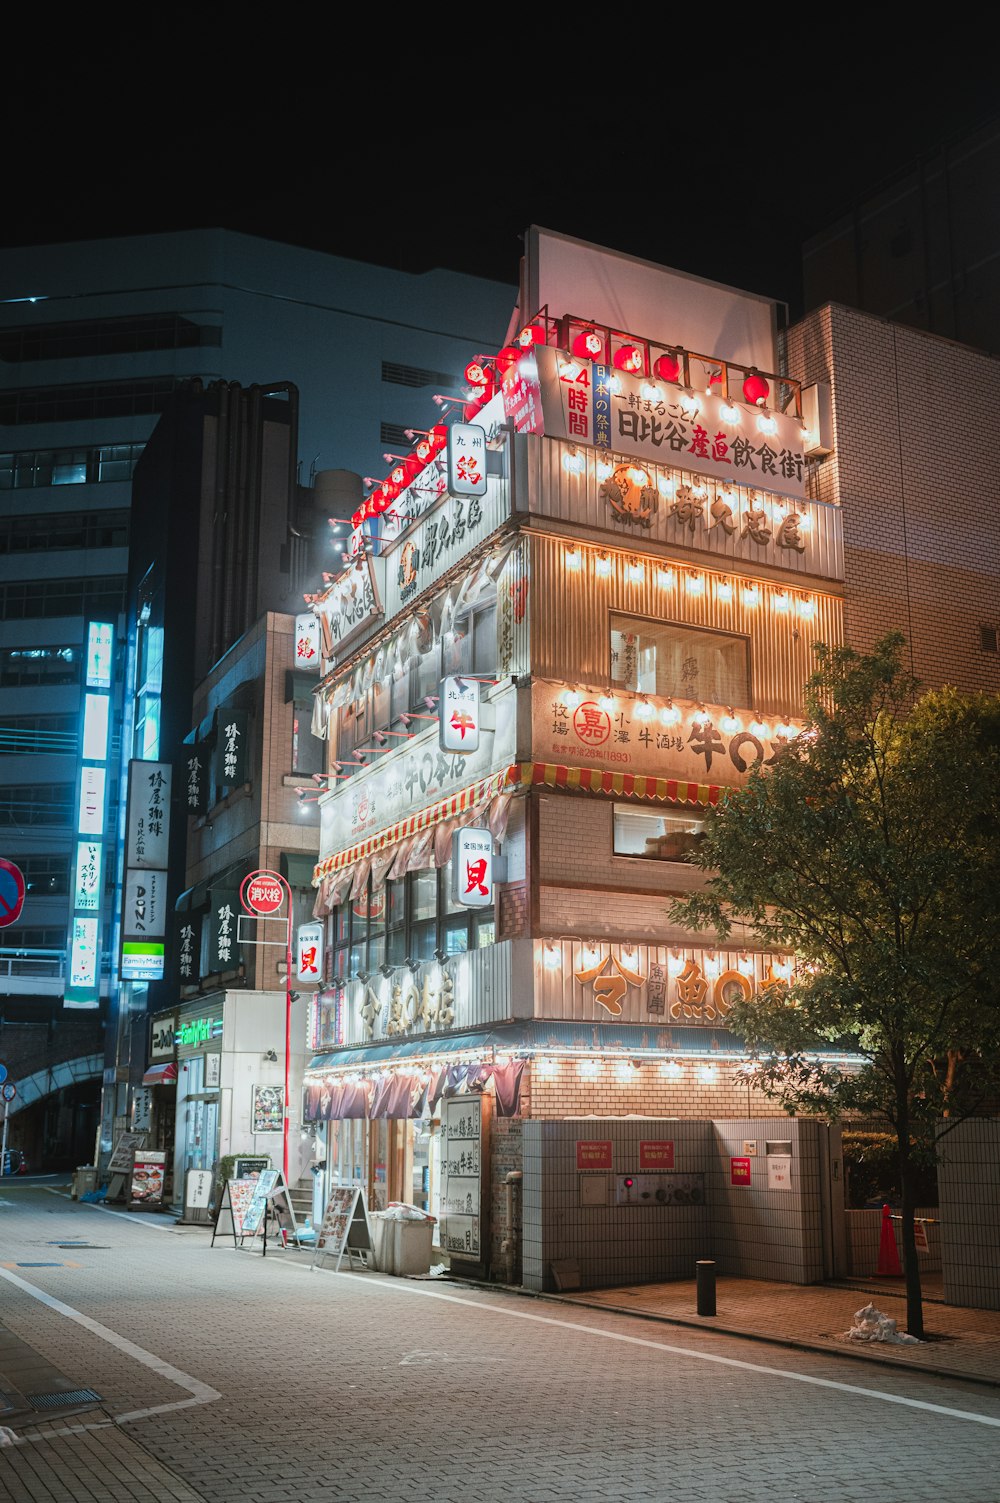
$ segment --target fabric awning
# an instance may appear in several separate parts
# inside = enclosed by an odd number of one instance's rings
[[[313,884],[317,885],[326,878],[375,854],[434,827],[444,820],[453,818],[476,806],[488,802],[507,786],[513,769],[508,768],[478,781],[352,846],[324,859],[316,865],[313,874]]]
[[[161,1085],[172,1084],[176,1082],[178,1074],[176,1062],[167,1063],[150,1066],[145,1072],[142,1078],[143,1085]]]
[[[594,767],[575,767],[559,764],[536,762],[519,764],[507,770],[507,782],[642,798],[654,798],[661,801],[715,806],[725,799],[731,790],[722,786],[640,775],[621,771],[609,771]]]

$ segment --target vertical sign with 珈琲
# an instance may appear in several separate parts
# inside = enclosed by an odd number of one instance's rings
[[[164,977],[167,900],[166,896],[172,779],[171,763],[131,760],[129,764],[125,843],[125,878],[123,886],[122,933],[119,973],[123,981],[158,980]]]

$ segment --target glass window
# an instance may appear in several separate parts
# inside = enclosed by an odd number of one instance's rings
[[[674,697],[714,704],[747,706],[751,704],[748,639],[678,624],[611,614],[611,677],[615,687],[665,697]]]
[[[613,819],[613,850],[615,855],[663,861],[689,862],[704,836],[704,820],[693,814],[652,811],[615,803]]]
[[[325,743],[311,733],[312,709],[312,701],[295,700],[293,704],[292,727],[292,771],[309,775],[323,770]]]

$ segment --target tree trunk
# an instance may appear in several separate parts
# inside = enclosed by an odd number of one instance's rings
[[[920,1267],[917,1260],[914,1230],[915,1196],[914,1173],[910,1142],[908,1090],[901,1062],[897,1061],[896,1076],[898,1157],[902,1206],[902,1234],[907,1313],[906,1320],[907,1332],[922,1341],[924,1334]]]

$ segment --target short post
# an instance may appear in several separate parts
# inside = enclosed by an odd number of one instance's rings
[[[696,1265],[696,1281],[697,1315],[702,1316],[716,1316],[716,1266],[713,1260],[697,1260]]]

